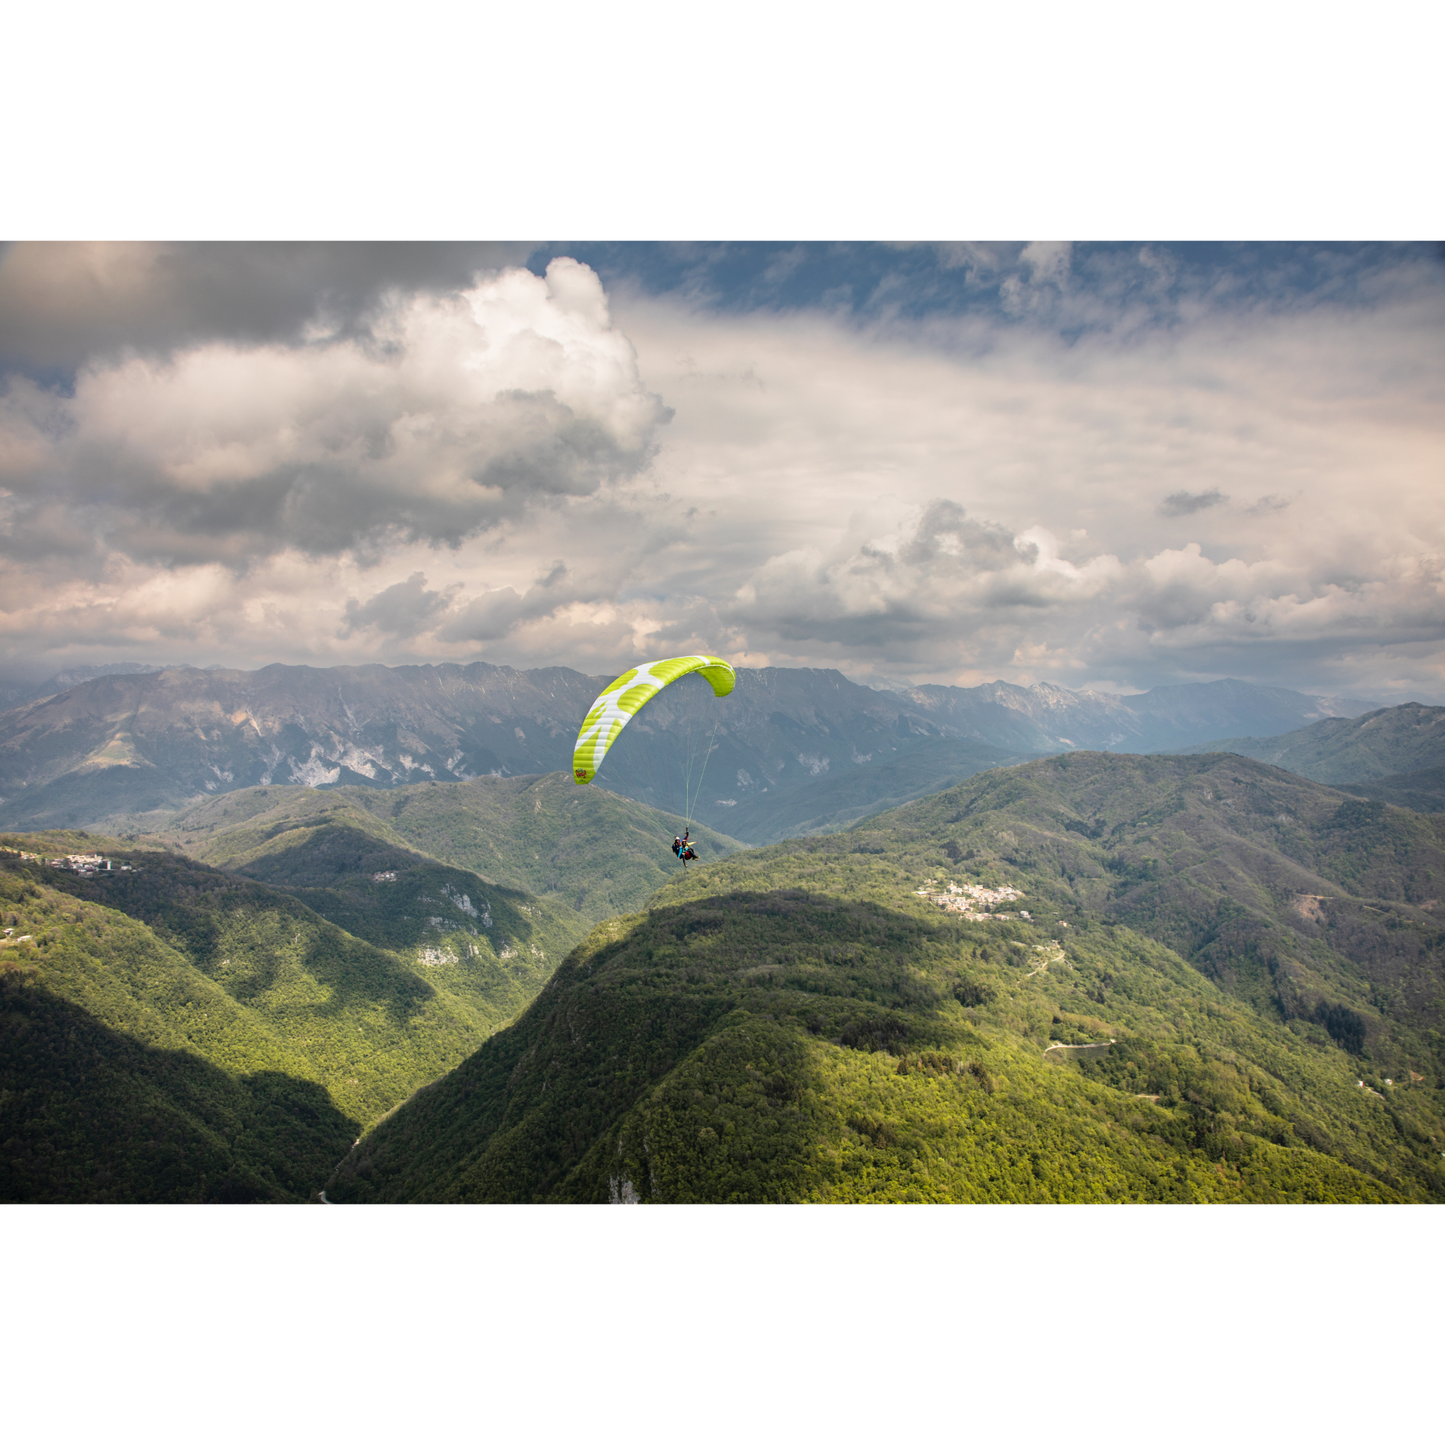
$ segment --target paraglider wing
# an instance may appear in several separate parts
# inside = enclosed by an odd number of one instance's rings
[[[595,776],[604,756],[623,728],[640,709],[666,686],[691,673],[700,673],[711,685],[717,697],[727,696],[733,689],[736,676],[731,665],[721,658],[704,655],[690,655],[641,664],[618,677],[598,696],[584,719],[574,748],[573,769],[574,782],[580,785],[590,783]]]

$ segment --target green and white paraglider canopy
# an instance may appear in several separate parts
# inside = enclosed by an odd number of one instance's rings
[[[580,785],[590,783],[596,775],[605,755],[624,727],[643,706],[667,686],[692,673],[700,673],[711,685],[716,697],[731,694],[735,683],[734,668],[722,658],[704,655],[690,655],[640,664],[619,676],[601,692],[587,713],[574,746],[573,771],[574,782]]]

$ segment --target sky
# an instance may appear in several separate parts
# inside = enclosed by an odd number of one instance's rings
[[[486,662],[611,672],[641,658],[707,650],[747,666],[830,666],[873,686],[1003,680],[1118,691],[1226,677],[1387,702],[1445,699],[1445,261],[1434,244],[1256,243],[606,243],[15,243],[0,259],[0,675],[31,680],[80,665]]]

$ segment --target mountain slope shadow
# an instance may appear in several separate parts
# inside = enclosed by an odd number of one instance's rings
[[[0,978],[0,1198],[7,1202],[58,1203],[300,1202],[308,1199],[355,1135],[356,1122],[340,1111],[322,1086],[273,1071],[235,1076],[188,1052],[154,1048],[109,1028],[85,1010],[12,973]]]

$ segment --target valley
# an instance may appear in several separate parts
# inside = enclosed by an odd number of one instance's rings
[[[0,1194],[5,1199],[305,1200],[355,1136],[420,1086],[435,1080],[521,1011],[572,946],[600,919],[638,904],[669,876],[666,840],[682,821],[555,776],[408,788],[391,795],[272,787],[205,801],[164,839],[53,833],[0,836],[0,891],[13,906],[0,947],[0,1033],[6,1044],[0,1138],[9,1140]],[[304,1179],[259,1142],[257,1079],[265,1085],[265,1134],[288,1160],[296,1153],[293,1110],[329,1121]],[[701,849],[717,858],[740,846],[708,829],[693,830]],[[145,1166],[151,1136],[170,1141],[163,1179]],[[64,1122],[70,1147],[57,1153],[51,1136]],[[486,878],[466,864],[489,862]]]
[[[361,862],[391,864],[329,888],[315,884],[346,861],[322,845],[307,887],[279,888],[122,840],[86,838],[127,871],[76,873],[0,852],[0,903],[10,927],[0,962],[1,1197],[12,1200],[305,1200],[314,1192],[323,1161],[420,1086],[443,1074],[524,1007],[585,927],[571,910],[400,850],[371,849]],[[156,1149],[165,1151],[165,1169],[152,1168]]]

